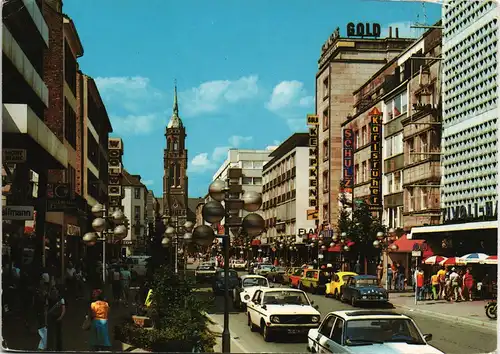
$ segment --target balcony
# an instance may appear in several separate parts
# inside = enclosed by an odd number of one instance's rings
[[[404,167],[404,155],[402,152],[401,154],[394,156],[384,160],[384,173],[389,173],[395,171]]]
[[[66,147],[44,123],[31,109],[28,105],[22,104],[3,104],[2,119],[2,134],[22,134],[28,137],[49,154],[53,158],[46,161],[54,168],[68,167],[68,153]],[[4,142],[4,148],[9,147]]]
[[[398,206],[402,206],[404,203],[404,194],[402,191],[384,196],[384,200],[383,204],[385,208],[393,208]]]
[[[10,60],[19,72],[21,73],[25,80],[30,86],[44,104],[48,107],[48,89],[43,80],[34,68],[30,61],[12,35],[6,26],[3,26],[2,44],[3,52]]]
[[[384,125],[383,130],[384,128],[384,138],[386,138],[389,136],[393,135],[398,132],[403,130],[403,126],[402,121],[407,115],[408,114],[404,113],[398,117],[394,119],[393,119]]]
[[[431,181],[440,182],[440,161],[432,161],[428,159],[421,163],[405,168],[403,176],[404,176],[403,185],[410,185],[417,182],[426,181]]]
[[[46,45],[49,46],[49,36],[48,27],[42,14],[35,0],[22,0],[23,3],[38,30]],[[5,31],[5,26],[4,29]]]

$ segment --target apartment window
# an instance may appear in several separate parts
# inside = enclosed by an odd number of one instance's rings
[[[99,147],[98,143],[95,139],[90,130],[87,130],[87,157],[97,169],[99,166]]]
[[[64,103],[65,117],[64,115],[65,129],[65,137],[69,144],[75,149],[76,149],[76,114],[72,107],[70,106],[69,101],[65,99]]]
[[[134,206],[134,225],[135,223],[136,222],[140,222],[141,208],[140,206]]]
[[[90,169],[87,169],[87,181],[88,179],[87,186],[88,194],[95,199],[99,200],[99,186],[100,182],[98,178],[93,173]]]
[[[256,185],[262,185],[262,178],[260,177],[254,177],[253,180],[253,184]]]
[[[408,102],[407,93],[406,91],[401,94],[401,113],[403,113],[407,112],[408,106]]]
[[[421,190],[420,210],[426,210],[428,207],[428,190],[426,187],[422,187]]]
[[[323,112],[323,130],[325,130],[329,128],[329,113],[328,109],[325,109]]]
[[[359,181],[362,183],[365,182],[368,178],[368,166],[366,161],[365,161],[363,162],[362,163],[362,174],[361,179],[363,180]]]
[[[323,220],[328,220],[329,211],[328,206],[328,204],[326,203],[324,204],[323,205]]]
[[[329,160],[328,159],[329,155],[328,140],[326,139],[327,140],[323,141],[322,149],[323,161]]]
[[[253,164],[252,161],[242,161],[242,168],[248,169],[252,169],[253,168]]]
[[[396,171],[398,172],[395,172],[393,176],[394,176],[394,192],[400,192],[402,188],[402,172],[400,171]]]
[[[408,193],[409,207],[409,211],[411,212],[415,210],[415,202],[414,189],[412,188],[408,188]]]
[[[322,175],[322,181],[323,191],[326,192],[328,191],[329,187],[329,182],[328,171],[324,171]]]
[[[395,155],[403,153],[403,132],[392,137],[392,151],[393,155]]]
[[[141,188],[134,188],[134,198],[136,199],[140,199],[141,197]]]
[[[354,131],[354,149],[356,149],[361,146],[359,130],[355,130],[357,131]]]
[[[392,156],[393,154],[393,139],[394,138],[390,137],[386,140],[386,156],[387,158]]]
[[[414,153],[415,152],[414,145],[414,140],[412,137],[411,139],[407,140],[406,145],[407,145],[408,159],[408,163],[412,164],[415,160],[414,159]]]
[[[420,152],[422,153],[420,156],[420,160],[426,159],[428,157],[427,154],[429,152],[428,141],[428,136],[427,132],[426,132],[419,135],[420,143]]]
[[[77,62],[75,57],[72,52],[70,47],[68,41],[65,41],[65,56],[64,60],[65,60],[64,70],[65,80],[74,95],[76,95],[76,84],[77,66]]]
[[[323,80],[323,97],[325,100],[328,96],[329,92],[329,79],[328,77]]]
[[[389,194],[394,193],[393,184],[393,175],[389,175],[388,180],[388,192]]]
[[[294,178],[290,180],[290,188],[291,190],[295,190],[295,178]]]
[[[242,180],[242,184],[245,185],[251,185],[252,183],[252,178],[250,177],[243,177]]]
[[[355,178],[354,183],[356,184],[361,183],[360,177],[360,173],[359,164],[356,164],[354,167],[354,180]]]
[[[368,137],[367,128],[368,127],[364,126],[362,128],[362,146],[365,146],[368,142]]]
[[[260,169],[264,168],[263,167],[263,161],[254,161],[253,164],[253,168]]]

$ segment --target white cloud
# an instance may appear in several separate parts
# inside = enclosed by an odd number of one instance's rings
[[[152,131],[156,124],[157,119],[153,113],[149,115],[129,115],[121,117],[119,116],[111,116],[110,118],[114,132],[119,134],[126,135],[142,135],[147,134]]]
[[[147,186],[153,185],[154,183],[154,181],[152,180],[141,180],[141,183]]]
[[[292,81],[283,81],[276,85],[266,106],[271,111],[277,113],[282,110],[300,107],[310,107],[314,101],[314,97],[307,94],[307,92],[304,88],[304,83],[294,80]]]
[[[389,36],[389,27],[392,27],[392,37],[396,37],[396,28],[398,28],[398,34],[399,38],[418,38],[424,33],[425,29],[410,28],[415,23],[409,22],[395,22],[389,24],[382,30],[381,37],[383,38]]]
[[[278,140],[274,140],[273,142],[273,146],[278,146],[282,143]]]
[[[288,120],[286,122],[289,128],[292,132],[303,132],[307,131],[306,119],[304,118],[294,118],[290,119],[286,119]]]
[[[205,82],[196,87],[190,89],[179,94],[179,102],[182,108],[181,115],[190,116],[195,116],[204,113],[216,112],[220,107],[226,103],[235,103],[245,99],[249,99],[257,95],[258,91],[258,75],[250,75],[234,81],[226,80],[218,80]]]
[[[243,136],[235,135],[228,138],[229,145],[215,147],[211,155],[207,152],[201,153],[195,156],[191,161],[189,165],[190,172],[203,172],[208,170],[215,169],[219,163],[227,157],[228,150],[232,148],[236,148],[240,147],[253,140],[253,136]]]

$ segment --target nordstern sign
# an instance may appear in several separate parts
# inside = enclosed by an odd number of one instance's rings
[[[2,210],[2,218],[5,220],[34,220],[34,207],[32,206],[5,206]]]

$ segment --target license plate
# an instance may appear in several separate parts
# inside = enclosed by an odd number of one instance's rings
[[[302,332],[301,330],[297,329],[289,329],[288,332],[288,334],[298,334]]]

